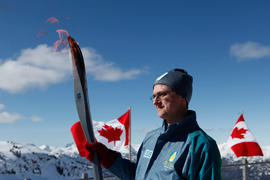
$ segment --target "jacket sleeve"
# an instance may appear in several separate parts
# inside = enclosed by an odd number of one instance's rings
[[[117,158],[113,164],[107,169],[110,171],[119,178],[122,179],[129,180],[133,180],[135,179],[137,163],[141,153],[141,148],[140,148],[137,155],[137,162],[133,162],[127,159],[124,159],[121,155],[120,153],[119,153]]]
[[[202,153],[202,158],[204,159],[201,159],[202,165],[199,170],[199,179],[202,180],[221,180],[221,159],[219,151],[217,146],[215,142],[213,140],[210,144],[206,145],[205,146]]]
[[[110,171],[119,178],[122,179],[132,180],[135,179],[136,165],[136,164],[126,159],[122,158],[120,154],[119,154],[116,160],[109,169],[109,171]]]

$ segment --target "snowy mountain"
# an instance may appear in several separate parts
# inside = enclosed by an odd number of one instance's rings
[[[31,178],[31,180],[60,180],[77,179],[81,178],[82,173],[88,173],[90,178],[92,175],[92,166],[89,161],[83,158],[78,155],[76,147],[74,144],[70,144],[65,147],[61,148],[52,147],[48,146],[40,146],[40,147],[30,144],[25,144],[10,142],[0,141],[0,179],[7,180],[14,180],[27,178]],[[105,169],[104,174],[110,174]]]
[[[73,180],[81,178],[82,173],[88,173],[90,178],[92,175],[92,165],[85,159],[79,156],[75,144],[71,143],[63,147],[55,147],[43,145],[39,147],[32,144],[25,144],[6,141],[0,141],[0,180],[21,180],[25,178],[31,178],[31,180]],[[270,179],[270,163],[265,165],[252,165],[249,169],[249,178],[252,179],[262,179],[260,180]],[[238,164],[243,162],[236,158],[231,150],[224,144],[220,144],[219,147],[222,157],[223,164]],[[223,180],[241,179],[242,175],[242,171],[240,167],[224,167],[222,170]],[[256,157],[247,159],[250,162],[257,162],[270,161],[270,146],[262,148],[264,153],[264,157]],[[128,148],[124,149],[121,149],[121,153],[124,157],[128,158]],[[132,148],[132,159],[136,159],[136,151]],[[111,175],[108,171],[104,170],[104,175]],[[137,151],[139,145],[134,145]]]

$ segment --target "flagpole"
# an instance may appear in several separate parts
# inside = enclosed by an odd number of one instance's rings
[[[248,162],[246,157],[243,157],[242,161],[244,165],[243,164],[242,174],[243,180],[247,180],[248,178]]]
[[[129,112],[130,110],[129,114],[130,112],[129,116],[130,118],[129,121],[130,119],[129,133],[129,160],[131,160],[131,107],[129,107]]]
[[[247,180],[248,178],[248,166],[247,157],[243,157],[242,160],[243,165],[244,163],[242,170],[242,176],[243,180]],[[245,110],[241,110],[241,115],[243,115],[244,111]]]

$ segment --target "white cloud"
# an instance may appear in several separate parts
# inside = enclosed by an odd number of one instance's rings
[[[2,110],[6,107],[5,106],[4,104],[0,104],[0,110]]]
[[[84,56],[86,69],[96,80],[105,81],[117,81],[127,79],[132,79],[136,77],[138,75],[142,73],[142,70],[137,69],[133,69],[126,71],[122,70],[114,65],[114,63],[110,62],[105,62],[100,55],[96,53],[94,49],[88,48],[82,48],[82,52]]]
[[[1,112],[0,113],[0,123],[11,123],[15,122],[15,121],[20,119],[22,118],[21,115],[15,113]]]
[[[270,57],[270,46],[260,45],[262,44],[258,43],[249,41],[245,43],[236,43],[230,46],[230,55],[235,57],[239,60],[245,60],[258,59],[266,57]]]
[[[20,54],[17,58],[11,58],[4,60],[0,61],[0,89],[7,91],[11,93],[16,93],[20,92],[25,91],[32,88],[44,88],[50,85],[58,83],[63,81],[68,78],[71,74],[71,58],[68,53],[54,53],[53,47],[49,47],[44,44],[32,49],[29,48],[22,50]],[[107,62],[103,60],[102,56],[96,53],[93,49],[89,48],[82,48],[86,66],[86,70],[88,74],[93,76],[95,80],[106,81],[116,81],[126,79],[130,79],[134,78],[142,72],[141,70],[135,69],[124,71],[115,65],[111,62]]]
[[[23,119],[24,119],[20,114],[16,113],[4,112],[0,112],[0,123],[12,123],[18,120]],[[35,122],[39,122],[43,121],[43,118],[42,118],[34,115],[30,117],[31,121]],[[6,107],[5,106],[4,104],[0,104],[0,110],[2,110]]]
[[[35,122],[39,122],[43,121],[43,118],[33,115],[34,116],[31,116],[30,120],[31,118],[31,121]]]
[[[53,48],[49,47],[46,45],[40,45],[33,49],[28,49],[22,50],[20,56],[17,57],[17,59],[9,59],[4,61],[0,66],[0,88],[7,91],[11,93],[15,93],[24,91],[31,88],[43,88],[49,85],[57,83],[62,81],[65,77],[67,73],[71,68],[69,66],[68,53],[53,53]]]

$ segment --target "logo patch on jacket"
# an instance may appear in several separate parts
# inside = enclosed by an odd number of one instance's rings
[[[170,169],[174,168],[174,164],[173,161],[175,160],[177,152],[173,152],[173,154],[172,152],[168,160],[163,162],[163,164],[166,169]]]
[[[177,152],[173,152],[170,156],[168,161],[170,162],[174,161],[174,160],[176,156]]]
[[[153,151],[148,149],[147,148],[144,154],[144,157],[150,159],[153,153]]]

